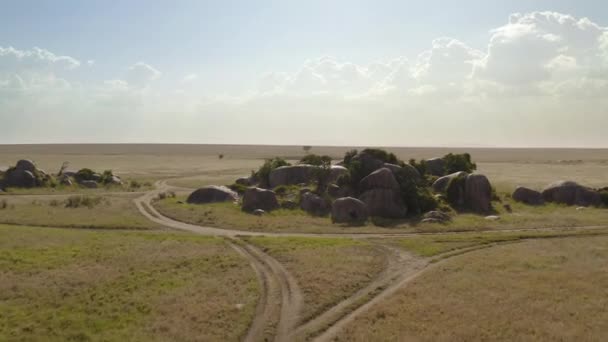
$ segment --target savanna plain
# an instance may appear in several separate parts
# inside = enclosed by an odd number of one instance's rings
[[[238,177],[248,177],[270,158],[279,157],[293,164],[308,155],[328,155],[334,163],[342,160],[348,151],[362,147],[193,145],[0,145],[0,171],[5,172],[19,160],[29,159],[49,174],[65,169],[110,170],[122,180],[121,184],[94,188],[59,185],[51,187],[7,188],[0,195],[0,341],[404,341],[539,340],[608,340],[608,209],[603,206],[581,207],[550,203],[537,207],[514,201],[511,195],[518,185],[538,190],[558,180],[568,180],[596,189],[608,187],[608,149],[384,148],[403,161],[435,158],[451,153],[469,153],[478,166],[475,172],[487,176],[494,190],[491,216],[466,212],[454,214],[449,222],[423,221],[421,216],[397,220],[372,218],[356,225],[334,224],[328,215],[312,215],[298,208],[281,208],[259,216],[243,211],[237,203],[192,204],[186,199],[196,189],[211,185],[232,185]]]

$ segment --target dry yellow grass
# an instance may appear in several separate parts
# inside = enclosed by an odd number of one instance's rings
[[[0,225],[0,341],[43,341],[93,340],[116,341],[138,340],[143,341],[237,341],[244,336],[253,317],[259,294],[257,279],[248,262],[235,252],[221,239],[172,233],[93,231],[16,227]]]
[[[351,295],[371,282],[383,269],[385,260],[382,254],[376,248],[364,242],[356,241],[349,239],[329,238],[282,238],[257,237],[247,239],[281,262],[297,280],[304,296],[304,306],[301,321],[306,321],[321,313],[328,308]]]
[[[608,237],[581,237],[530,241],[485,249],[449,259],[432,267],[410,284],[348,325],[338,340],[351,341],[410,341],[531,340],[589,340],[600,341],[608,339],[608,274],[606,267],[608,260]]]

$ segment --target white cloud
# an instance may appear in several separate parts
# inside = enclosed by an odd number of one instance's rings
[[[30,50],[19,50],[12,47],[5,48],[0,45],[0,71],[4,69],[13,71],[22,70],[28,70],[54,67],[66,69],[74,69],[80,66],[81,62],[72,57],[57,55],[47,50],[36,47]]]
[[[572,71],[575,65],[579,73],[569,73],[573,77],[581,77],[599,67],[600,37],[607,32],[607,28],[599,26],[586,18],[578,19],[568,15],[552,12],[534,12],[525,14],[515,14],[510,17],[508,24],[492,31],[492,36],[489,43],[487,56],[481,61],[475,71],[475,76],[479,78],[493,81],[510,86],[518,86],[537,83],[551,80],[555,76],[564,77],[564,67]]]
[[[150,65],[143,62],[138,62],[129,67],[125,77],[125,81],[130,85],[136,87],[144,87],[148,86],[151,82],[156,80],[160,78],[161,72],[156,69]]]

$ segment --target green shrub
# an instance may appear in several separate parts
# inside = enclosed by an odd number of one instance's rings
[[[446,174],[451,174],[457,172],[463,171],[469,173],[471,173],[478,168],[477,167],[476,164],[472,162],[470,154],[466,153],[462,154],[453,154],[451,153],[444,156],[443,158],[445,162],[445,170]]]
[[[230,185],[227,187],[241,195],[245,193],[245,192],[248,188],[248,186],[240,184],[234,183]]]
[[[396,164],[400,164],[400,162],[394,153],[390,153],[382,149],[374,148],[367,148],[362,151],[362,153],[365,153],[372,156],[374,158],[382,161],[385,163]]]
[[[99,182],[103,184],[111,184],[114,176],[112,171],[110,170],[105,170],[101,175],[100,181]]]
[[[261,186],[266,188],[269,184],[269,176],[271,172],[277,168],[284,166],[291,166],[285,159],[278,157],[265,160],[264,164],[260,167],[256,173],[256,176],[259,180]]]
[[[427,173],[426,161],[423,159],[418,162],[414,159],[413,158],[409,160],[409,164],[415,168],[419,173],[422,177],[425,177]]]
[[[410,175],[406,170],[402,169],[394,175],[399,184],[401,196],[404,202],[407,206],[408,210],[411,215],[418,215],[428,211],[433,210],[437,207],[437,202],[429,188],[425,186],[422,182],[417,180]]]
[[[331,158],[331,157],[326,155],[322,156],[314,154],[309,154],[302,158],[299,162],[299,164],[305,164],[318,166],[322,166],[327,164],[331,164],[332,159]]]
[[[94,171],[88,168],[85,168],[78,170],[75,176],[76,179],[81,180],[87,181],[88,180],[93,180]]]

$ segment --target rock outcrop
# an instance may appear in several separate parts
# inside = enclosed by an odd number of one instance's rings
[[[238,194],[226,187],[222,186],[207,186],[202,188],[198,189],[191,193],[187,199],[187,202],[193,204],[204,204],[208,203],[229,202],[235,202],[238,198]]]
[[[330,206],[325,199],[316,194],[311,192],[307,192],[301,196],[300,204],[300,208],[310,214],[318,216],[323,216],[327,214],[330,210]]]
[[[368,218],[368,212],[367,207],[364,202],[355,198],[349,197],[341,198],[335,200],[332,204],[331,218],[333,223],[361,223],[365,222]]]
[[[465,183],[465,205],[467,209],[477,213],[487,213],[491,211],[492,188],[490,183],[486,176],[479,174],[471,174],[467,176]]]
[[[272,188],[283,185],[287,185],[308,184],[315,180],[315,173],[318,168],[317,166],[307,165],[296,165],[294,166],[285,166],[275,169],[270,173],[269,178],[269,186]]]
[[[257,209],[261,209],[267,212],[274,210],[279,208],[279,204],[276,195],[273,191],[268,190],[259,188],[250,188],[245,191],[243,197],[242,210],[252,212]]]
[[[601,198],[599,192],[587,187],[582,186],[575,182],[569,181],[559,181],[561,182],[554,183],[545,188],[542,193],[543,199],[547,202],[552,202],[561,204],[581,206],[599,206],[601,203]]]
[[[513,200],[530,205],[543,205],[544,201],[542,194],[538,191],[521,186],[516,188],[512,195]]]

